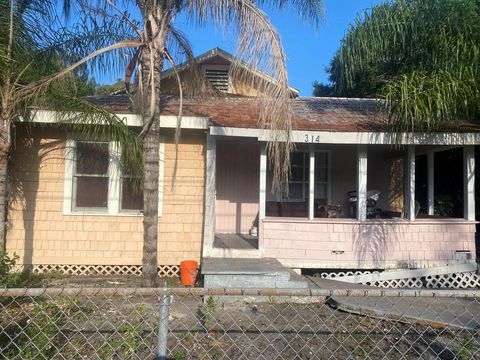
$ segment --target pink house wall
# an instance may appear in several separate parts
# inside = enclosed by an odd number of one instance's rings
[[[259,168],[260,148],[258,142],[253,142],[249,141],[241,142],[235,141],[235,143],[218,141],[217,145],[216,182],[216,203],[215,208],[216,214],[215,233],[238,233],[247,234],[255,220],[258,212],[259,186]]]
[[[315,268],[375,268],[424,267],[444,265],[455,262],[457,250],[470,251],[472,260],[475,260],[475,223],[460,219],[418,220],[411,222],[400,220],[369,220],[362,223],[352,219],[334,219],[310,221],[304,219],[266,218],[262,224],[261,241],[264,251],[264,256],[278,259],[285,264],[292,267]]]

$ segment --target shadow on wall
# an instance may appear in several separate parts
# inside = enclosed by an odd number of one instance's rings
[[[260,148],[257,142],[248,141],[235,143],[218,141],[217,146],[216,169],[216,230],[220,233],[247,233],[254,223],[258,212],[259,186]]]
[[[373,220],[355,226],[353,243],[355,256],[356,256],[359,268],[366,261],[372,261],[375,268],[383,268],[390,252],[395,248],[395,244],[398,243],[398,234],[395,225]]]
[[[9,169],[10,187],[8,197],[8,207],[9,211],[22,209],[22,215],[24,231],[24,253],[23,262],[25,270],[29,270],[32,264],[34,247],[35,223],[39,188],[40,186],[40,174],[42,163],[46,160],[52,160],[56,157],[51,153],[59,150],[59,146],[65,148],[65,141],[62,139],[54,139],[45,143],[43,136],[31,137],[27,131],[23,132],[19,130],[14,151],[15,155],[9,165]],[[48,178],[42,181],[42,186],[46,186],[50,180]],[[13,230],[9,214],[8,228]]]

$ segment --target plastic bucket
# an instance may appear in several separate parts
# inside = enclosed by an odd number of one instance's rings
[[[190,260],[185,260],[180,263],[180,281],[181,285],[186,286],[194,286],[196,281],[198,264],[196,261]]]

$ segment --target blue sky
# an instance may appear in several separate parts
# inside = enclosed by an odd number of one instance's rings
[[[310,96],[312,92],[312,81],[317,80],[323,82],[328,82],[328,76],[324,70],[338,48],[341,40],[350,24],[358,14],[384,0],[325,0],[326,12],[325,22],[317,29],[302,20],[298,14],[290,9],[282,12],[267,10],[271,20],[278,30],[288,57],[288,65],[290,84],[300,90],[301,96]],[[198,55],[217,46],[229,52],[234,52],[234,40],[223,30],[219,30],[211,26],[203,28],[193,27],[180,17],[176,22],[178,28],[187,35],[193,47],[195,54]],[[96,75],[97,83],[111,82],[114,80],[110,74]]]

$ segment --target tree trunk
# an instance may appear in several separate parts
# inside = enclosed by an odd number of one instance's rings
[[[11,141],[10,140],[11,136],[9,122],[9,113],[4,110],[8,108],[8,96],[5,91],[2,98],[2,104],[0,104],[0,134],[1,132],[0,141],[0,251],[6,251],[7,214],[7,185],[8,161]]]
[[[5,251],[6,249],[7,213],[7,207],[6,209],[7,201],[7,181],[8,159],[8,152],[0,151],[0,251]]]
[[[156,116],[151,128],[147,133],[145,137],[143,154],[144,168],[144,188],[143,192],[144,200],[144,238],[143,249],[142,272],[145,287],[151,287],[156,286],[158,278],[157,271],[158,264],[157,255],[158,229],[158,204],[159,164],[159,116]]]
[[[160,84],[161,70],[163,66],[163,52],[157,51],[153,54],[155,66],[151,70],[150,61],[150,51],[146,49],[142,53],[143,85],[142,83],[144,93],[142,101],[143,117],[147,123],[153,115],[153,122],[151,127],[145,135],[143,155],[144,167],[144,188],[143,192],[144,202],[144,235],[142,269],[142,274],[144,281],[144,286],[149,287],[153,287],[157,285],[158,281],[158,274],[157,270],[158,266],[157,254],[158,232],[158,205],[159,181],[160,111]],[[154,89],[151,88],[150,77],[150,71],[154,71]],[[150,105],[150,101],[152,96],[156,98],[154,106],[153,113]]]

